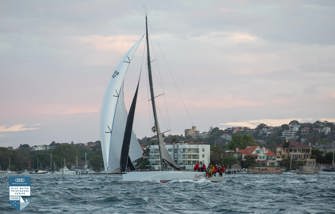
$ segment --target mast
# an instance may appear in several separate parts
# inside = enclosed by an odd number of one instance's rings
[[[87,153],[85,151],[85,164],[84,169],[86,170],[88,168],[87,161]]]
[[[335,154],[334,145],[335,143],[333,141],[333,152],[332,165],[333,169],[335,166],[334,160]]]
[[[147,59],[148,73],[150,89],[151,102],[153,111],[154,120],[155,126],[155,130],[157,135],[159,148],[160,160],[160,169],[162,169],[162,149],[160,145],[160,142],[163,142],[162,136],[161,134],[159,125],[158,120],[156,107],[154,91],[153,86],[152,74],[151,67],[150,49],[149,47],[148,28],[147,20],[147,16],[145,17],[146,31],[146,37],[147,55]]]

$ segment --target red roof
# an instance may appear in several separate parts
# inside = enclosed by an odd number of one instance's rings
[[[268,156],[276,156],[271,150],[267,150],[269,151],[265,154]]]
[[[240,153],[246,155],[252,155],[253,151],[259,146],[248,146],[244,149],[240,150]]]
[[[292,147],[295,148],[309,148],[309,145],[306,145],[299,142],[289,142],[289,147],[292,148]]]
[[[257,156],[257,154],[252,154],[256,149],[259,146],[248,146],[244,149],[240,150],[240,153],[244,155],[253,156]],[[268,156],[276,156],[271,150],[267,150],[267,152],[265,154]]]

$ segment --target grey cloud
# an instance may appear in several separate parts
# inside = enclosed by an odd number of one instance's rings
[[[17,137],[13,134],[0,139],[0,144],[11,142],[18,143],[30,138],[30,142],[47,143],[53,139],[98,139],[99,114],[92,112],[80,117],[72,115],[62,116],[53,111],[64,111],[68,108],[84,107],[78,112],[84,112],[100,108],[101,99],[110,77],[111,71],[121,56],[119,52],[111,50],[98,50],[81,42],[78,38],[95,35],[102,36],[141,35],[144,31],[144,20],[145,6],[148,10],[155,72],[162,74],[161,79],[169,82],[164,85],[157,81],[157,91],[166,90],[166,96],[176,97],[182,89],[185,103],[204,102],[209,108],[196,108],[188,107],[193,119],[179,120],[185,112],[182,108],[170,112],[174,126],[180,132],[193,123],[206,131],[210,126],[224,122],[265,118],[307,117],[312,118],[334,116],[334,99],[329,99],[329,95],[335,91],[334,84],[335,28],[333,23],[335,7],[333,1],[280,1],[238,1],[170,1],[165,3],[160,1],[107,1],[2,1],[0,8],[0,98],[0,119],[6,123],[42,124],[38,134],[24,133]],[[228,37],[235,33],[244,34],[256,39],[243,43],[235,43]],[[230,107],[214,106],[210,101],[231,100]],[[240,106],[231,104],[243,100],[261,105]],[[148,122],[149,131],[140,128],[140,136],[150,134],[151,122]],[[138,124],[150,116],[139,115]],[[167,126],[169,120],[163,116],[163,126]],[[176,79],[178,87],[174,86]]]

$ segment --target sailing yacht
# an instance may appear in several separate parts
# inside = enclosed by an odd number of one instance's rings
[[[105,94],[101,114],[101,135],[102,139],[101,143],[104,167],[105,171],[111,173],[118,173],[122,174],[122,180],[127,181],[158,181],[163,182],[173,180],[198,179],[204,176],[202,172],[180,171],[180,168],[170,156],[164,142],[162,133],[160,129],[156,106],[154,88],[153,83],[149,41],[148,23],[146,15],[145,22],[146,30],[145,34],[146,54],[146,58],[150,91],[150,98],[154,122],[154,130],[157,136],[160,156],[161,171],[136,171],[133,164],[134,161],[142,157],[142,151],[133,129],[133,124],[135,113],[138,90],[140,80],[137,85],[128,113],[124,101],[124,80],[129,64],[131,64],[135,52],[143,38],[143,37],[130,48],[112,74],[112,78]]]

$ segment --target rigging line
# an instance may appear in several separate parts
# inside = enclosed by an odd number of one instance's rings
[[[176,89],[177,95],[180,99],[177,100],[181,100],[184,110],[187,116],[189,121],[191,122],[191,126],[195,124],[194,121],[193,117],[188,108],[185,102],[185,99],[183,99],[184,96],[182,90],[181,91],[179,84],[178,86],[178,82],[173,74],[173,69],[171,69],[170,65],[168,62],[166,55],[163,51],[159,42],[156,43],[158,43],[157,46],[160,50],[162,54],[162,58],[165,62],[167,68],[168,74],[169,74],[173,84]]]
[[[165,118],[166,123],[165,125],[168,130],[172,130],[171,121],[171,116],[168,106],[169,108],[168,96],[163,96],[163,109],[161,108],[158,109],[160,113],[164,113],[165,115],[166,116],[162,118]],[[165,81],[162,81],[165,79],[162,71],[161,65],[158,63],[156,63],[157,66],[155,70],[154,76],[159,80],[159,84],[157,84],[161,89],[162,90],[164,95],[169,93],[166,93],[166,86]],[[157,52],[156,46],[156,42],[154,40],[152,43],[152,47],[153,53]],[[162,120],[161,123],[163,122]],[[163,114],[162,116],[164,116]]]

